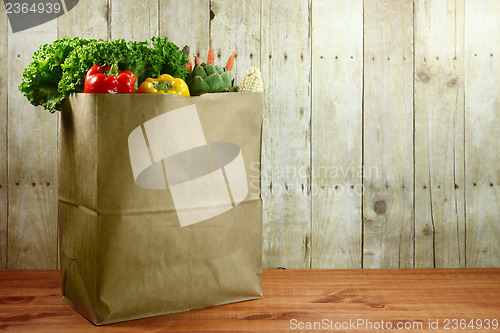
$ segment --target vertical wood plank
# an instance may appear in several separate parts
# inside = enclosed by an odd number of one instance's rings
[[[463,80],[463,0],[434,1],[426,0],[417,0],[415,4],[415,169],[415,266],[428,268],[437,267],[465,267],[464,157],[464,103]]]
[[[57,268],[57,116],[49,113],[40,107],[34,108],[17,88],[21,81],[22,70],[29,64],[33,52],[43,43],[51,42],[57,38],[57,19],[36,27],[15,33],[9,28],[8,39],[8,159],[9,175],[8,194],[9,198],[8,221],[8,269],[52,269]]]
[[[362,219],[361,213],[362,183],[361,175],[362,165],[362,111],[363,25],[363,1],[339,0],[332,1],[322,0],[314,0],[312,6],[312,167],[312,268],[361,268],[361,251]]]
[[[8,68],[7,64],[8,48],[7,34],[8,28],[8,20],[6,12],[0,10],[0,59],[6,59],[0,62],[0,149],[0,269],[7,269],[7,238],[8,226],[7,222],[8,200],[8,184],[7,141],[7,119],[8,106],[7,102],[8,94]]]
[[[98,38],[106,40],[108,37],[108,5],[107,0],[92,0],[90,1],[79,1],[77,5],[71,10],[58,18],[58,37],[61,38],[65,37]]]
[[[500,267],[500,88],[500,19],[500,2],[495,0],[466,0],[465,7],[465,134],[466,202],[466,231],[467,241],[466,245],[467,267]]]
[[[260,67],[260,0],[242,0],[236,1],[216,0],[212,0],[210,10],[213,18],[210,22],[210,38],[214,48],[216,58],[215,63],[224,66],[232,53],[237,47],[237,54],[232,72],[237,83],[241,82],[241,79],[245,71],[252,66]],[[202,60],[206,61],[206,54],[202,54]]]
[[[110,39],[115,40],[121,38],[128,40],[143,41],[159,34],[159,18],[158,14],[159,0],[109,0],[110,12],[109,22],[110,26]]]
[[[364,179],[363,212],[364,244],[363,263],[364,267],[413,267],[414,214],[413,209],[413,78],[412,39],[413,5],[411,0],[398,1],[368,0],[364,4],[364,118],[363,122],[364,140]]]
[[[262,68],[265,94],[265,111],[263,123],[262,172],[262,186],[264,233],[264,267],[309,268],[310,264],[311,197],[310,192],[310,119],[311,87],[310,83],[311,69],[310,1],[281,1],[267,0],[262,2],[261,49]]]
[[[169,40],[176,44],[182,49],[187,44],[190,48],[190,55],[194,64],[193,55],[206,57],[209,46],[209,29],[210,13],[209,4],[210,0],[184,0],[182,1],[160,1],[160,27],[159,31],[161,36],[167,36]]]

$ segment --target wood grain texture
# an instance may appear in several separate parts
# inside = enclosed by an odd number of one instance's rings
[[[500,36],[498,32],[500,28],[500,2],[492,0],[471,1],[467,0],[465,4],[465,119],[465,161],[467,232],[467,267],[500,267],[500,124]]]
[[[36,27],[15,34],[9,28],[8,41],[8,93],[8,157],[9,165],[8,194],[9,198],[8,221],[9,230],[8,237],[8,268],[14,269],[19,268],[27,269],[50,268],[57,267],[57,164],[57,116],[49,113],[38,107],[33,107],[17,88],[21,81],[22,70],[30,63],[32,54],[40,44],[51,42],[57,38],[57,19]]]
[[[399,332],[448,332],[452,331],[469,332],[498,332],[493,328],[491,320],[500,318],[500,269],[433,269],[359,270],[263,270],[263,299],[237,303],[98,327],[94,326],[63,302],[60,292],[59,271],[0,271],[0,330],[8,332],[170,332],[277,332],[303,331],[293,326],[324,321],[333,326],[328,332],[360,332],[393,331],[389,329],[370,329],[370,325],[380,325],[383,320]],[[472,319],[486,323],[486,319],[490,320],[490,330],[480,330],[469,327],[458,330],[445,329],[445,319],[463,319],[468,325]],[[366,320],[357,327],[336,328],[334,326],[359,320]],[[438,327],[429,328],[430,322],[434,324],[438,320]],[[407,325],[407,329],[397,329],[398,325]]]
[[[234,73],[238,82],[246,68],[252,65],[261,67],[266,91],[262,154],[262,194],[264,210],[264,266],[269,267],[500,267],[500,167],[499,79],[500,75],[499,4],[497,0],[390,0],[327,0],[289,1],[253,0],[249,1],[195,0],[178,1],[86,0],[54,22],[14,34],[10,31],[5,13],[0,13],[0,57],[5,60],[0,66],[0,147],[0,268],[57,267],[56,208],[56,163],[57,117],[31,107],[18,90],[21,70],[29,61],[32,52],[41,44],[57,37],[74,36],[89,38],[143,40],[155,35],[165,36],[181,47],[190,45],[190,54],[206,58],[211,39],[214,43],[217,61],[224,64],[234,47],[239,48]],[[363,197],[356,196],[362,188]]]
[[[69,37],[94,38],[99,38],[107,40],[110,32],[110,27],[108,23],[108,0],[93,0],[91,1],[79,1],[75,7],[58,18],[58,38]]]
[[[237,83],[241,82],[242,77],[244,73],[249,67],[255,66],[259,69],[261,64],[260,53],[260,14],[261,0],[239,1],[212,0],[210,9],[213,14],[213,18],[210,22],[210,40],[213,44],[215,55],[215,63],[225,66],[228,58],[237,47],[237,54],[232,71],[233,75]],[[206,62],[206,54],[202,54],[202,60]]]
[[[463,23],[464,11],[463,0],[436,1],[420,0],[415,2],[415,85],[414,89],[415,105],[415,267],[465,267],[464,144],[463,38]]]
[[[122,38],[129,40],[141,41],[148,40],[153,36],[159,35],[159,0],[144,0],[140,1],[134,0],[109,0],[110,12],[109,23],[111,27],[110,36],[111,40]]]
[[[363,1],[335,0],[337,1],[314,1],[312,5],[312,232],[312,268],[361,268],[362,236],[362,219],[361,212],[362,190],[362,92],[363,43]]]
[[[1,61],[0,64],[0,148],[0,269],[7,269],[7,253],[8,217],[7,213],[8,209],[8,164],[7,155],[8,149],[7,134],[8,92],[8,70],[7,61]],[[8,19],[5,12],[0,11],[0,59],[8,59]]]
[[[190,54],[194,65],[194,55],[201,57],[206,57],[209,47],[209,31],[210,11],[209,6],[210,0],[184,0],[182,1],[160,1],[160,9],[159,13],[160,21],[160,36],[167,36],[169,40],[175,43],[182,49],[187,44],[190,48]]]
[[[412,39],[413,2],[409,0],[401,1],[370,0],[364,2],[364,117],[363,121],[364,143],[363,218],[364,238],[363,267],[413,267],[414,227],[413,194],[413,83]]]
[[[261,178],[262,182],[264,249],[263,263],[266,268],[284,267],[303,268],[310,267],[311,198],[310,187],[310,120],[311,86],[310,82],[311,70],[311,50],[310,17],[310,1],[263,1],[261,18],[261,52],[262,68],[265,96],[265,110],[263,122]]]

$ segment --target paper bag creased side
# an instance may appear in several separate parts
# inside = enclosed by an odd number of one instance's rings
[[[262,209],[259,183],[260,139],[263,102],[262,95],[234,93],[211,97],[179,98],[172,96],[74,94],[70,97],[61,114],[59,215],[62,282],[65,300],[93,323],[100,325],[261,297]],[[182,108],[196,109],[203,135],[176,143],[174,148],[157,147],[151,140],[159,133],[149,135],[148,128],[156,126],[148,121]],[[220,209],[219,205],[228,209],[201,222],[181,227],[178,219],[185,209]],[[137,163],[131,161],[129,138],[132,132],[140,140],[134,141],[135,149],[146,151]],[[162,181],[149,181],[141,175],[152,166],[157,169],[150,171]],[[183,206],[181,202],[189,200],[192,204]],[[201,183],[187,187],[193,180]],[[175,198],[185,198],[178,203]],[[144,181],[144,188],[137,185]],[[214,192],[225,195],[214,196]]]

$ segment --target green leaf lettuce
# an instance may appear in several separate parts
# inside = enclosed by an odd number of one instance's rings
[[[105,65],[118,64],[121,70],[131,70],[137,77],[137,84],[141,83],[148,77],[157,77],[164,73],[185,79],[188,73],[186,66],[188,62],[187,56],[173,43],[169,41],[167,37],[152,37],[151,41],[126,41],[122,39],[107,41],[99,39],[83,39],[76,37],[69,37],[56,40],[52,43],[41,45],[33,55],[31,63],[23,70],[22,79],[19,89],[34,106],[40,105],[50,112],[60,110],[61,103],[73,92],[83,92],[85,74],[95,64]]]

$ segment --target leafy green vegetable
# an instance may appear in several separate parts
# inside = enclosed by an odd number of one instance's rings
[[[87,43],[87,40],[76,38],[64,38],[55,41],[51,44],[45,44],[40,46],[33,54],[31,63],[23,71],[23,80],[19,88],[33,105],[41,105],[48,110],[52,112],[57,108],[61,101],[60,97],[61,93],[58,90],[58,85],[62,75],[62,70],[61,66],[70,52],[79,47]]]
[[[122,39],[118,39],[110,42],[99,39],[97,40],[91,39],[86,44],[76,48],[70,53],[61,66],[63,71],[58,87],[61,101],[68,97],[72,92],[83,92],[85,76],[90,67],[97,64],[101,65],[112,64],[122,64],[125,53],[127,49],[127,43]]]
[[[50,112],[59,110],[62,101],[74,92],[83,92],[83,86],[86,73],[92,65],[118,64],[121,70],[131,70],[137,77],[137,82],[141,83],[148,77],[157,77],[164,73],[185,79],[189,72],[185,65],[189,62],[187,56],[173,43],[169,41],[167,37],[152,37],[151,41],[126,41],[122,39],[111,41],[106,41],[99,39],[82,39],[77,37],[59,39],[50,44],[41,45],[33,55],[32,61],[23,71],[23,79],[19,88],[33,105],[40,105]]]
[[[174,44],[168,41],[167,37],[152,37],[152,54],[160,56],[160,61],[151,61],[152,68],[150,70],[150,76],[158,77],[160,75],[165,73],[184,80],[189,73],[188,68],[184,65],[188,64],[188,56]]]

